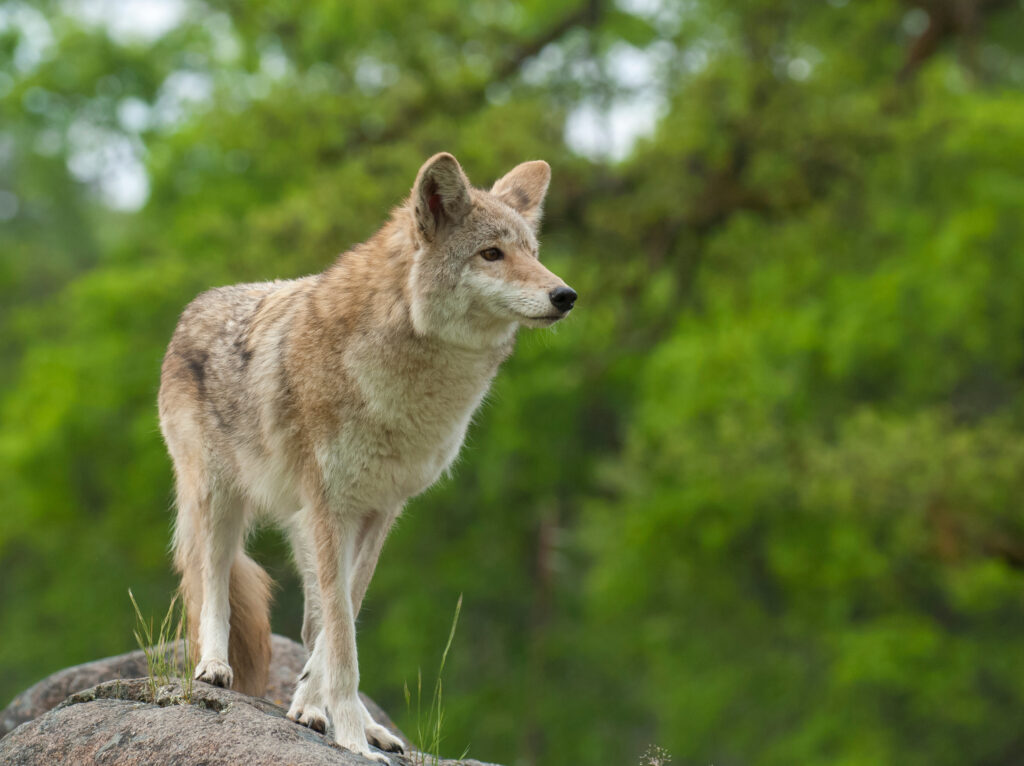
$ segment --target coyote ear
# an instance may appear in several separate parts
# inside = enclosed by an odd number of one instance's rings
[[[419,171],[412,193],[415,216],[418,229],[428,241],[433,240],[441,228],[447,223],[459,223],[468,213],[471,206],[469,181],[454,156],[447,153],[439,153],[427,160]]]
[[[540,160],[523,163],[515,167],[495,183],[491,190],[492,193],[521,214],[534,229],[539,228],[544,200],[550,180],[551,170],[547,162]]]

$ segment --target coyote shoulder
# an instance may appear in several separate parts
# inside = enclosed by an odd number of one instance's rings
[[[257,518],[271,518],[287,531],[302,578],[305,602],[302,638],[310,654],[287,714],[294,721],[332,734],[339,745],[387,763],[369,744],[396,752],[402,743],[371,719],[358,697],[359,676],[354,623],[385,538],[407,499],[427,489],[456,458],[471,418],[521,326],[546,327],[569,314],[577,294],[538,261],[536,235],[551,171],[544,161],[518,165],[486,191],[472,188],[454,156],[439,153],[421,167],[409,198],[373,237],[343,254],[322,273],[300,279],[216,288],[200,295],[184,310],[164,358],[159,396],[160,425],[176,470],[177,504],[174,553],[189,611],[197,679],[259,695],[265,688],[270,660],[269,578],[243,550],[247,529]]]

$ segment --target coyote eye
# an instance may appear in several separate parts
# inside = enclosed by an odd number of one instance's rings
[[[491,247],[483,250],[479,254],[487,261],[496,261],[501,259],[505,256],[500,249]]]

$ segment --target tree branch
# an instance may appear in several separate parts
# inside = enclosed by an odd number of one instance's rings
[[[330,161],[339,158],[361,145],[373,143],[378,144],[393,141],[405,135],[411,127],[426,118],[430,112],[442,111],[451,116],[465,113],[485,97],[487,88],[496,83],[503,82],[518,73],[524,63],[548,45],[559,40],[570,31],[579,26],[591,28],[599,22],[604,12],[605,0],[587,0],[536,36],[519,44],[511,56],[497,66],[494,76],[469,88],[453,92],[429,95],[405,107],[390,119],[389,125],[383,130],[372,134],[364,131],[353,136],[340,147],[334,147],[321,153],[321,160]]]
[[[910,80],[927,60],[937,52],[946,39],[961,36],[969,42],[975,33],[982,18],[1012,5],[1014,0],[914,0],[910,5],[927,13],[929,18],[928,27],[911,43],[904,62],[897,75],[897,81],[904,82]]]

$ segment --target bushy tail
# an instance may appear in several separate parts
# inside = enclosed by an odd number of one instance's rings
[[[271,655],[269,611],[272,581],[265,571],[253,560],[240,551],[232,565],[230,580],[230,631],[228,660],[233,672],[233,689],[254,696],[261,696],[267,688]],[[176,545],[175,564],[182,577],[180,586],[188,616],[189,644],[193,661],[198,662],[200,650],[198,638],[199,621],[202,604],[201,564],[193,545]]]

